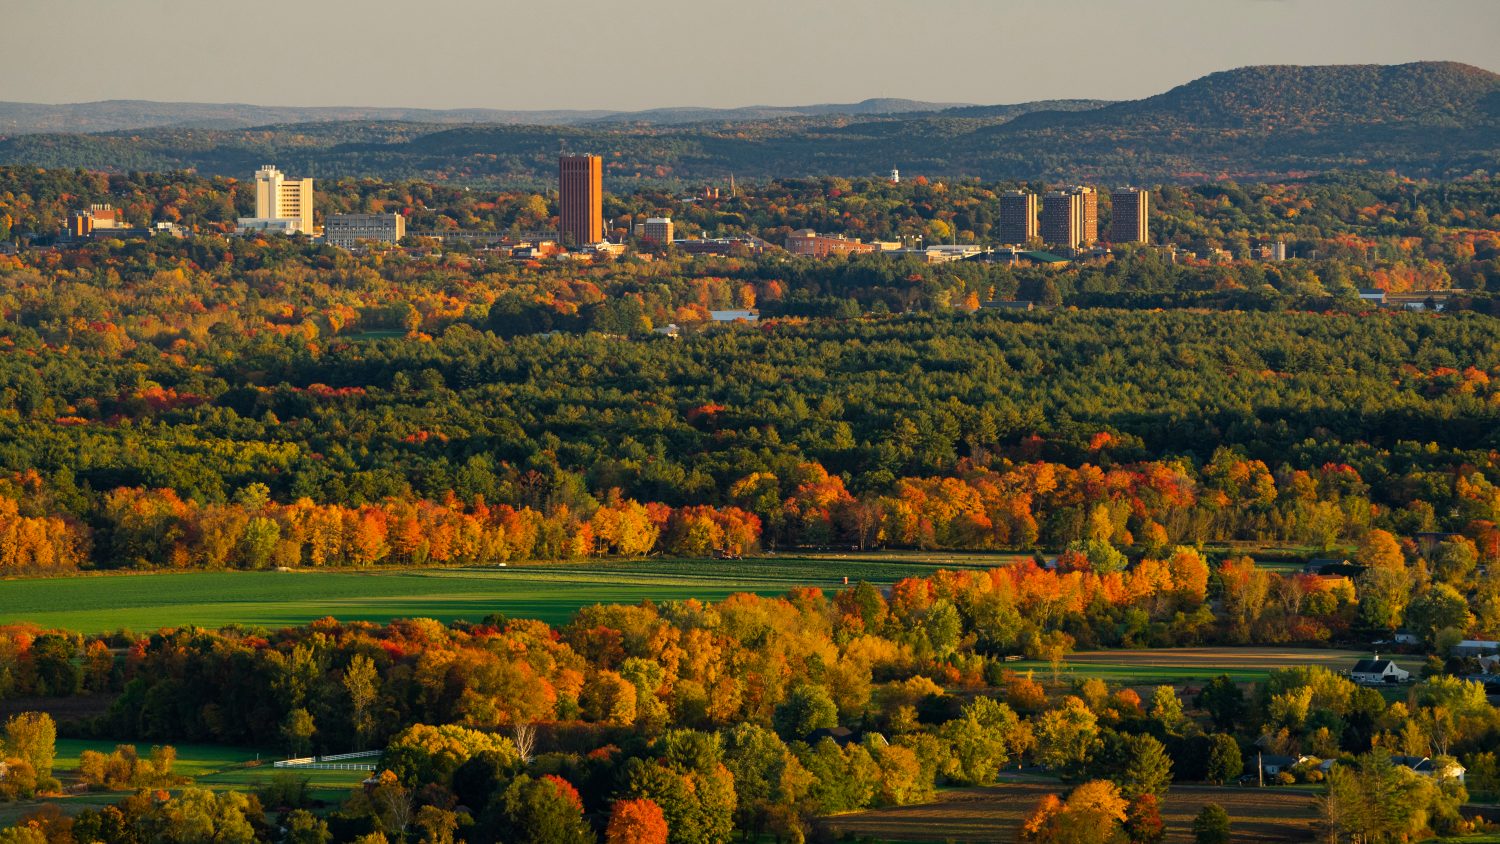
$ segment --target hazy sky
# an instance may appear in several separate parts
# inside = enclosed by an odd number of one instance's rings
[[[1500,0],[741,0],[627,0],[528,0],[4,0],[0,26],[0,100],[43,102],[138,99],[297,105],[634,109],[678,105],[723,106],[856,101],[875,96],[990,104],[1068,97],[1123,99],[1150,95],[1209,72],[1250,64],[1391,63],[1438,58],[1500,69]]]

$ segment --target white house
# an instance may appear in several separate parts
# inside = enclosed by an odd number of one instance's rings
[[[1401,669],[1389,660],[1380,659],[1377,654],[1376,658],[1359,660],[1350,673],[1350,677],[1354,682],[1365,685],[1371,685],[1392,684],[1404,682],[1409,679],[1409,672]]]

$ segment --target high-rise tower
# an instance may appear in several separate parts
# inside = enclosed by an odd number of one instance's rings
[[[602,212],[602,159],[596,155],[562,155],[559,160],[560,235],[565,245],[574,246],[598,243],[604,239]]]
[[[1043,197],[1040,231],[1042,240],[1053,246],[1069,249],[1090,248],[1097,240],[1097,193],[1092,187],[1076,186],[1066,190],[1051,191]]]
[[[1013,190],[1000,194],[998,233],[999,241],[1006,244],[1023,245],[1036,238],[1038,234],[1037,211],[1037,198],[1035,194],[1019,190]]]
[[[312,178],[288,179],[275,166],[265,165],[255,173],[256,207],[255,218],[265,220],[296,220],[296,231],[307,233],[313,232],[313,182]]]
[[[1111,241],[1118,244],[1127,243],[1149,243],[1148,215],[1149,211],[1149,191],[1140,188],[1122,187],[1111,192],[1112,211],[1111,230]]]

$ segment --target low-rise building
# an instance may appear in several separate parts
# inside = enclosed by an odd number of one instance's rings
[[[758,321],[759,315],[758,310],[752,309],[733,309],[713,310],[709,311],[710,320],[715,323],[731,323],[740,322],[753,323]]]
[[[241,235],[262,234],[272,234],[291,235],[296,234],[300,231],[299,220],[287,218],[238,218],[236,233]]]
[[[1030,311],[1034,309],[1035,305],[1032,301],[1024,300],[992,300],[981,303],[981,309],[987,309],[1021,311]]]
[[[875,251],[875,245],[838,235],[820,235],[811,229],[802,229],[788,235],[785,246],[786,250],[794,255],[816,257],[823,257],[856,253],[867,253]]]
[[[325,240],[328,244],[348,249],[360,243],[397,243],[406,235],[404,215],[393,214],[335,214],[328,217],[325,223]]]
[[[561,250],[556,241],[546,240],[531,242],[523,242],[513,245],[510,250],[511,258],[526,260],[540,260],[557,255]]]
[[[974,258],[981,255],[984,251],[981,247],[971,244],[953,244],[949,245],[933,245],[920,248],[896,250],[894,254],[901,255],[911,255],[929,264],[938,264]]]
[[[112,232],[129,228],[122,211],[107,204],[92,204],[86,209],[73,210],[69,212],[65,225],[64,238],[72,240],[81,240],[88,239],[97,231],[108,231]]]
[[[691,255],[759,255],[775,248],[772,244],[756,236],[743,234],[711,239],[675,239],[672,246],[679,251]]]

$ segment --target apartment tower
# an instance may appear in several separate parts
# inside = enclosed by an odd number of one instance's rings
[[[1049,245],[1072,250],[1091,247],[1097,240],[1097,193],[1092,187],[1076,186],[1069,189],[1052,191],[1043,196],[1040,230],[1041,239]]]
[[[560,237],[567,246],[576,246],[598,243],[604,239],[602,212],[602,159],[596,155],[562,155],[559,160]]]
[[[1111,192],[1112,205],[1111,242],[1116,244],[1133,243],[1147,243],[1149,239],[1148,216],[1149,192],[1143,189],[1128,187],[1122,187]]]
[[[1000,242],[1008,244],[1020,245],[1028,243],[1038,236],[1037,208],[1037,196],[1032,193],[1019,190],[1003,192],[1000,197],[998,232]]]

